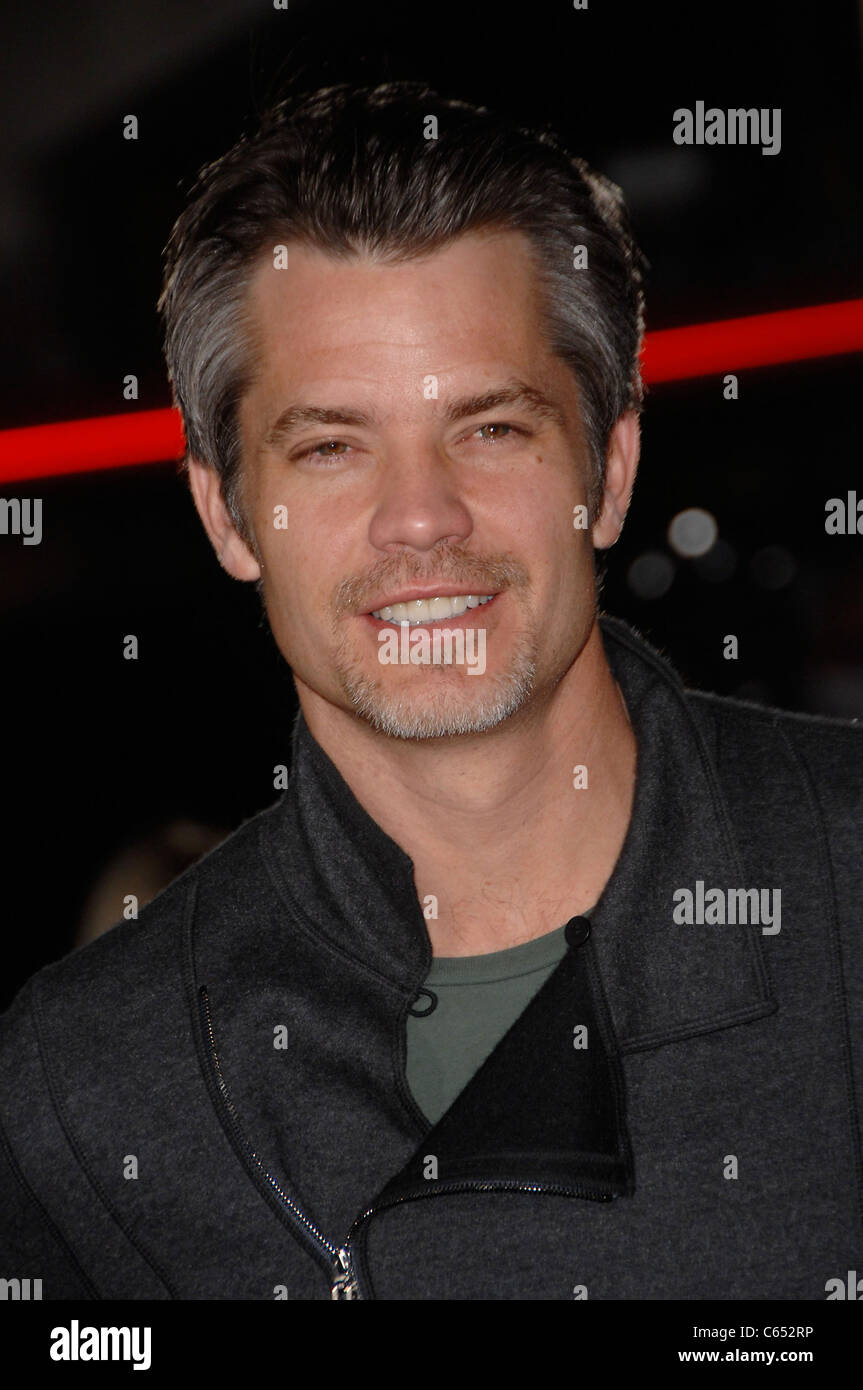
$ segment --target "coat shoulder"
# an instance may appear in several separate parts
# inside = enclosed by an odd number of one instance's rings
[[[819,783],[826,778],[859,790],[863,787],[863,720],[850,719],[786,710],[703,691],[687,689],[685,693],[692,712],[702,725],[724,743],[737,738],[741,744],[771,750],[783,743],[804,760]]]
[[[863,721],[792,712],[702,692],[686,691],[690,709],[711,746],[721,778],[738,803],[742,796],[749,805],[767,809],[785,839],[791,842],[790,812],[798,812],[830,860],[837,885],[851,906],[863,897],[863,856],[859,851],[863,814]]]

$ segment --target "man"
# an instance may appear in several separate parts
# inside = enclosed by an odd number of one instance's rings
[[[685,691],[670,665],[621,621],[598,616],[594,557],[618,539],[631,495],[639,451],[641,263],[618,191],[545,136],[407,83],[368,91],[336,87],[275,110],[255,135],[203,172],[169,245],[163,307],[169,372],[185,424],[193,499],[222,565],[233,578],[259,584],[274,637],[293,673],[299,698],[288,791],[127,923],[33,978],[4,1018],[0,1070],[6,1204],[0,1239],[5,1272],[43,1278],[44,1297],[522,1299],[820,1298],[861,1259],[861,742],[857,727]]]

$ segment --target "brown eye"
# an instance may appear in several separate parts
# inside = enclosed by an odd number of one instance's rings
[[[491,443],[496,439],[506,437],[498,432],[503,431],[512,432],[512,426],[501,422],[493,422],[479,427],[478,432],[487,431],[497,431],[498,433],[493,436],[487,436]]]
[[[340,458],[349,447],[344,441],[336,440],[326,440],[303,450],[295,457],[304,459],[317,457],[322,458]]]

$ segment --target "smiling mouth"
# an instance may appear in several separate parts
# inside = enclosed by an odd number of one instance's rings
[[[475,609],[488,606],[496,598],[496,594],[477,595],[441,596],[392,604],[365,615],[382,624],[412,627],[456,620],[472,613]]]

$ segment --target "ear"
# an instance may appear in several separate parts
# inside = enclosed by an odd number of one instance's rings
[[[638,413],[628,410],[616,423],[609,438],[603,498],[600,510],[592,529],[593,546],[598,549],[610,548],[619,538],[631,498],[640,452],[640,430]]]
[[[189,456],[188,471],[191,491],[198,514],[223,568],[234,578],[244,581],[255,581],[261,577],[261,568],[247,544],[237,531],[224,500],[220,477],[216,470]]]

